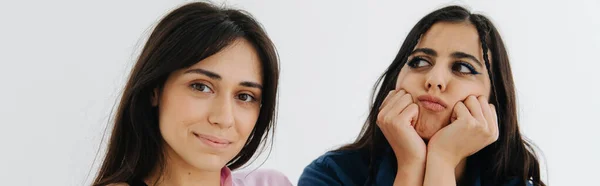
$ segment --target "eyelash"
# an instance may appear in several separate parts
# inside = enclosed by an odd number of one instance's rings
[[[257,99],[253,96],[249,94],[245,93],[241,93],[243,94],[238,94],[236,97],[240,100],[245,103],[253,103],[257,102]],[[250,97],[251,100],[249,101],[244,101],[244,99],[240,99],[240,95],[241,96],[244,95],[248,95],[246,96]]]
[[[211,91],[212,92],[214,91],[207,85],[203,83],[193,83],[191,84],[190,85],[190,89],[191,87],[194,91],[205,92],[203,91],[202,91],[200,87],[205,87]]]
[[[258,101],[255,97],[250,94],[246,93],[241,93],[236,96],[236,98],[246,104],[259,102]],[[203,89],[200,87],[204,87],[209,90],[210,90],[210,94],[211,93],[215,92],[207,85],[203,83],[194,83],[190,84],[190,88],[191,88],[194,90],[192,91],[197,91],[203,93],[208,93],[201,90]],[[250,97],[250,101],[245,101],[245,99],[241,99],[243,98],[239,97],[244,95]]]
[[[457,62],[452,65],[452,70],[456,71],[456,73],[467,75],[474,75],[481,74],[477,71],[476,71],[474,67],[468,63],[464,62]],[[415,57],[409,61],[407,65],[411,68],[414,69],[416,69],[424,67],[425,66],[416,66],[420,63],[419,62],[423,61],[428,64],[431,65],[431,63],[425,59],[421,57]],[[470,72],[466,73],[467,72],[460,72],[460,67],[463,66],[467,68]]]
[[[452,67],[454,71],[456,66],[457,67],[460,68],[460,66],[463,66],[467,68],[471,72],[466,73],[464,72],[460,72],[460,69],[456,69],[457,73],[470,75],[474,75],[481,74],[477,71],[476,71],[474,67],[468,63],[464,62],[455,62]]]
[[[418,68],[422,68],[417,66],[418,64],[418,62],[423,61],[429,64],[430,66],[431,64],[431,63],[423,58],[421,57],[415,57],[408,62],[408,66],[414,69]]]

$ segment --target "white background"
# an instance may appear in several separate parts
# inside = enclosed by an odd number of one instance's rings
[[[407,33],[417,21],[431,11],[449,4],[467,5],[471,9],[489,16],[499,29],[508,48],[517,88],[519,118],[523,133],[535,142],[543,152],[544,178],[552,185],[582,185],[586,183],[596,183],[600,165],[600,147],[598,138],[600,107],[600,59],[600,3],[596,1],[565,1],[559,2],[537,1],[368,1],[322,1],[241,0],[226,2],[227,5],[248,10],[262,23],[275,43],[281,58],[281,74],[279,116],[274,147],[269,158],[261,167],[279,169],[295,184],[304,167],[317,157],[325,152],[355,139],[366,116],[372,87],[376,79],[392,61]],[[94,163],[110,114],[139,49],[159,19],[185,1],[102,1],[92,2],[70,1],[1,1],[0,6],[0,185],[89,185],[97,170],[99,159]],[[255,167],[263,163],[264,158],[251,165]]]

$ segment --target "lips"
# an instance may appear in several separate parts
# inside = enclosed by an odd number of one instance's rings
[[[233,143],[228,140],[214,136],[201,134],[195,133],[193,133],[195,136],[207,145],[211,147],[218,148],[224,148],[231,144],[231,143]]]
[[[437,112],[445,110],[447,108],[447,104],[445,103],[440,99],[434,96],[428,95],[423,95],[416,98],[419,100],[419,104],[424,108],[431,111]]]

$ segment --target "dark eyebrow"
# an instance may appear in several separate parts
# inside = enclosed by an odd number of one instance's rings
[[[452,57],[457,58],[468,58],[476,62],[477,62],[477,64],[481,67],[483,67],[483,64],[476,58],[472,55],[462,52],[455,52],[451,54]]]
[[[213,72],[206,70],[197,68],[195,69],[190,69],[184,72],[184,74],[191,73],[193,73],[205,75],[212,79],[221,80],[222,78],[221,76]],[[257,88],[262,90],[263,86],[261,84],[253,82],[247,81],[243,81],[245,82],[240,82],[239,85],[251,88]]]
[[[258,83],[245,81],[243,83],[242,81],[239,85],[252,88],[257,88],[262,90],[263,86]]]
[[[221,76],[213,72],[206,70],[197,68],[195,69],[190,69],[184,72],[184,74],[192,73],[201,74],[207,76],[212,79],[221,80],[222,78]]]
[[[437,57],[437,52],[434,50],[430,48],[418,48],[414,50],[409,54],[411,55],[415,54],[413,53],[421,52],[426,54],[429,55],[436,57]]]

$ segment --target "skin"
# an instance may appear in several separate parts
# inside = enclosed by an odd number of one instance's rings
[[[388,94],[381,107],[377,122],[386,138],[390,143],[398,161],[398,170],[394,185],[455,185],[464,172],[465,159],[493,142],[498,138],[497,120],[494,106],[488,103],[491,87],[489,78],[483,59],[483,53],[476,28],[468,22],[454,23],[440,22],[434,24],[422,37],[399,74],[395,89]],[[438,98],[437,103],[429,101],[421,96],[428,96]]]
[[[155,89],[155,96],[152,101],[159,111],[159,128],[164,141],[166,160],[166,170],[162,174],[155,169],[144,181],[150,185],[155,179],[160,178],[159,185],[220,185],[220,170],[241,151],[254,127],[259,116],[262,85],[262,75],[260,59],[252,45],[246,39],[238,39],[231,44],[217,53],[185,69],[178,70],[170,74],[162,90]],[[216,144],[206,137],[207,135],[222,141]]]

